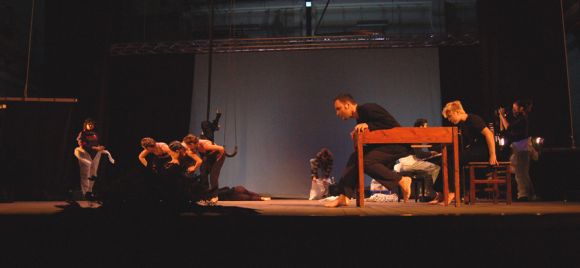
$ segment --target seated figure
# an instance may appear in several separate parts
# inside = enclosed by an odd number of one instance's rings
[[[434,190],[433,187],[439,175],[440,171],[440,166],[427,160],[434,157],[439,155],[439,153],[435,151],[427,150],[427,148],[421,147],[414,147],[413,150],[413,154],[399,159],[399,164],[396,165],[394,169],[400,172],[406,171],[404,172],[422,171],[430,174],[432,179],[430,183],[426,183],[426,196],[434,196],[436,200],[440,199],[442,195]],[[414,127],[428,127],[428,122],[426,119],[420,118],[415,121]]]

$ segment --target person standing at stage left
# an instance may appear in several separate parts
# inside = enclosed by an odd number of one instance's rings
[[[77,137],[77,142],[78,146],[74,151],[74,156],[79,160],[80,178],[80,183],[82,192],[84,197],[89,200],[94,199],[93,191],[93,187],[98,175],[98,170],[100,159],[103,154],[107,156],[109,161],[114,164],[114,160],[111,155],[99,141],[99,136],[96,130],[96,122],[89,118],[84,121],[82,130]]]
[[[378,144],[364,146],[364,168],[366,173],[385,186],[390,189],[400,186],[403,194],[403,200],[407,201],[410,195],[411,178],[407,176],[403,176],[389,168],[394,164],[397,159],[409,155],[408,147],[396,144]],[[370,103],[359,105],[350,94],[341,94],[334,99],[334,107],[337,115],[341,120],[355,119],[357,124],[351,134],[352,138],[357,133],[368,131],[396,128],[401,126],[390,113],[378,104]],[[353,152],[350,157],[338,183],[339,197],[325,206],[330,207],[347,206],[347,198],[353,197],[358,180],[358,164],[357,153]]]

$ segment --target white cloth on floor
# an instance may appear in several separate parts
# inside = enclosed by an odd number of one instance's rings
[[[323,198],[329,195],[329,186],[331,183],[331,179],[329,178],[324,178],[318,179],[312,179],[309,200],[314,200]]]
[[[366,201],[371,202],[398,202],[399,199],[397,194],[393,193],[394,194],[387,194],[378,193],[374,194],[370,197],[365,199]]]

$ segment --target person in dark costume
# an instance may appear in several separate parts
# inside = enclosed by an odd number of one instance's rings
[[[508,117],[504,108],[499,108],[500,125],[501,129],[506,132],[512,151],[510,158],[511,164],[514,168],[515,172],[515,177],[517,184],[517,195],[518,201],[533,201],[538,199],[531,179],[529,174],[531,154],[531,144],[529,132],[529,119],[528,115],[532,109],[532,102],[528,100],[517,100],[512,105],[512,115]]]
[[[163,166],[168,162],[171,161],[170,153],[171,151],[166,143],[160,142],[155,141],[154,138],[146,137],[141,140],[141,145],[143,149],[138,158],[141,164],[146,167],[155,173],[158,173]]]
[[[199,153],[202,157],[201,171],[200,169],[202,183],[208,185],[208,193],[210,196],[210,203],[216,203],[219,199],[217,193],[219,186],[219,178],[221,170],[225,160],[225,150],[223,146],[217,145],[209,140],[201,139],[197,138],[195,135],[189,134],[183,138],[183,143],[192,155],[193,154]]]
[[[166,143],[157,141],[149,137],[141,138],[140,144],[143,149],[138,156],[138,159],[143,166],[142,173],[142,177],[143,181],[135,185],[134,189],[136,197],[142,202],[151,202],[152,205],[155,205],[167,198],[168,181],[165,177],[167,173],[166,164],[172,160],[170,153],[171,151]]]
[[[330,175],[332,171],[333,165],[333,156],[328,148],[322,148],[316,155],[314,158],[310,159],[311,171],[311,177],[313,180],[321,178],[326,178],[326,179],[330,178]],[[322,172],[322,177],[319,176],[319,170],[323,171]]]
[[[492,131],[487,127],[484,120],[476,114],[466,113],[460,101],[453,101],[446,104],[442,111],[443,117],[449,120],[452,124],[457,125],[462,137],[462,146],[459,159],[460,159],[460,165],[462,166],[470,162],[489,162],[490,165],[498,165],[496,154],[494,136]],[[451,202],[455,197],[455,193],[450,192],[448,201]]]
[[[180,141],[174,141],[169,144],[171,160],[164,165],[163,170],[161,174],[167,190],[164,192],[171,194],[170,200],[180,205],[184,205],[190,202],[192,203],[201,199],[205,189],[199,182],[199,176],[195,176],[191,168],[196,163],[193,163],[188,155],[187,150]]]
[[[411,190],[411,178],[407,176],[402,176],[398,173],[393,171],[392,167],[397,159],[409,155],[408,147],[395,144],[377,144],[364,146],[364,168],[366,173],[385,186],[390,189],[399,186],[403,194],[403,200],[406,202],[409,198]],[[388,129],[401,126],[391,114],[378,104],[370,103],[359,105],[350,94],[341,94],[334,99],[334,106],[337,116],[343,120],[355,119],[357,124],[351,134],[352,138],[357,133],[368,131]],[[347,197],[352,198],[358,181],[358,164],[357,153],[353,152],[350,157],[339,181],[338,185],[339,197],[325,206],[330,207],[348,206]]]
[[[216,112],[216,116],[214,120],[210,121],[207,120],[202,122],[201,125],[202,132],[200,136],[201,139],[209,140],[213,143],[215,143],[215,135],[214,133],[220,129],[219,121],[222,114],[218,111]]]
[[[264,197],[256,193],[250,191],[242,186],[237,186],[233,187],[221,187],[218,191],[219,200],[226,201],[267,201],[272,199],[269,197]]]

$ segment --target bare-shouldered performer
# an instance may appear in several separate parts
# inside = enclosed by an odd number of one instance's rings
[[[155,141],[154,138],[146,137],[141,140],[141,145],[143,149],[138,158],[142,165],[149,168],[153,171],[157,173],[162,166],[171,160],[170,154],[172,153],[169,147],[166,143],[160,142]],[[151,163],[148,163],[147,156],[151,154],[155,156]]]
[[[217,145],[210,140],[200,139],[194,135],[189,134],[183,138],[182,144],[188,149],[189,153],[193,154],[198,153],[203,157],[203,162],[201,165],[200,171],[203,183],[207,184],[209,179],[210,185],[208,191],[211,197],[212,204],[218,201],[217,191],[219,188],[219,180],[220,172],[225,160],[225,150],[223,146]]]

